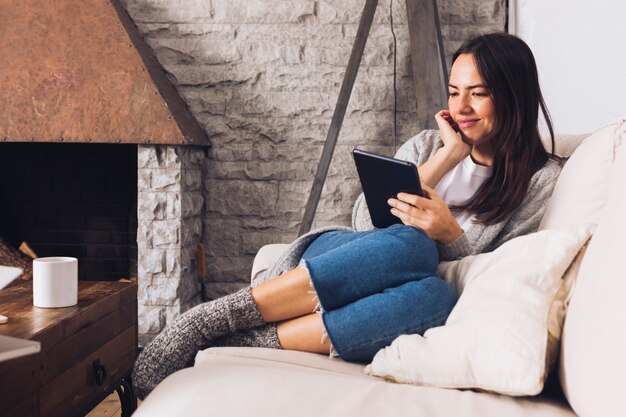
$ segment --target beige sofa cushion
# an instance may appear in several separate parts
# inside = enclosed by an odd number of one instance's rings
[[[626,274],[624,240],[626,236],[626,144],[626,123],[613,126],[613,147],[609,163],[610,177],[605,178],[608,199],[604,208],[598,215],[599,224],[581,264],[578,278],[564,326],[561,355],[560,379],[567,397],[574,409],[580,417],[626,416],[626,396],[624,391],[626,371],[626,304],[623,299],[626,292]],[[589,191],[586,185],[579,188],[579,195],[584,201]]]
[[[244,416],[267,417],[286,416],[309,417],[379,417],[384,416],[439,417],[459,416],[470,417],[500,416],[515,417],[576,417],[567,406],[542,398],[514,398],[492,394],[393,384],[362,374],[362,366],[309,353],[252,348],[212,348],[198,354],[195,367],[178,372],[164,380],[140,406],[134,417],[185,416]]]
[[[272,266],[288,248],[290,244],[268,244],[260,248],[255,257],[253,263],[251,270],[251,282],[253,282],[260,274],[264,272]]]

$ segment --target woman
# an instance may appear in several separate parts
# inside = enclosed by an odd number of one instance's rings
[[[181,316],[144,349],[136,363],[133,376],[138,395],[142,398],[169,374],[190,364],[198,350],[211,346],[256,346],[335,354],[348,361],[370,361],[379,349],[388,345],[400,334],[423,333],[430,327],[443,325],[456,301],[456,295],[448,284],[435,276],[438,262],[492,250],[510,239],[536,230],[561,168],[541,144],[538,128],[538,114],[540,107],[552,137],[552,127],[540,91],[535,61],[528,46],[518,38],[500,32],[470,39],[454,54],[450,77],[448,109],[435,114],[439,131],[424,131],[403,145],[396,157],[416,162],[427,198],[402,193],[389,201],[391,211],[402,223],[383,229],[373,229],[362,195],[357,201],[353,219],[355,230],[318,231],[299,238],[272,270],[273,278],[256,286],[196,307]]]

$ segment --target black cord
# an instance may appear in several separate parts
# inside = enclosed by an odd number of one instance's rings
[[[396,36],[394,31],[393,16],[393,0],[390,0],[390,17],[391,31],[393,39],[393,103],[394,101],[393,108],[393,155],[395,155],[397,148],[397,88],[396,84],[397,68],[397,41]]]

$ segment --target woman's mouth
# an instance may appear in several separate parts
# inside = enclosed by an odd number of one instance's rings
[[[460,129],[465,129],[473,127],[477,122],[478,124],[479,119],[464,119],[462,120],[458,120],[457,123]]]

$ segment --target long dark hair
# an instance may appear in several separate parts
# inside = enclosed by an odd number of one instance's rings
[[[543,99],[539,84],[536,64],[532,52],[526,43],[517,37],[504,33],[491,33],[469,39],[453,55],[452,64],[461,54],[470,54],[488,90],[496,111],[495,123],[489,139],[494,150],[493,169],[491,175],[466,205],[454,208],[470,211],[476,215],[476,223],[493,224],[503,220],[520,205],[526,195],[532,176],[545,165],[549,158],[554,157],[554,135],[550,116]],[[550,136],[552,145],[551,154],[546,151],[540,139],[538,113],[541,108]]]

